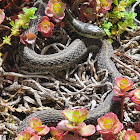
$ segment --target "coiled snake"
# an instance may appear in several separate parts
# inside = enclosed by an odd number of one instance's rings
[[[48,71],[55,70],[61,70],[65,68],[68,68],[70,65],[75,63],[82,59],[87,52],[92,51],[96,48],[99,48],[100,44],[103,47],[101,47],[97,62],[99,70],[102,69],[106,69],[108,70],[110,74],[108,80],[113,83],[114,82],[114,78],[117,77],[121,76],[121,75],[116,68],[110,57],[113,56],[113,49],[111,44],[106,40],[99,41],[99,40],[90,39],[90,45],[88,38],[84,43],[81,39],[77,39],[71,43],[67,48],[62,51],[55,54],[47,55],[41,55],[36,53],[30,48],[26,46],[22,47],[22,45],[20,50],[21,54],[21,59],[28,67],[29,65],[29,69],[33,69],[41,71],[48,70]],[[24,128],[28,126],[29,124],[29,119],[33,117],[37,117],[38,118],[44,123],[48,125],[56,125],[60,120],[64,119],[63,115],[61,114],[61,110],[56,110],[50,109],[52,110],[48,110],[38,111],[32,114],[27,117],[20,123],[17,131],[18,133],[24,130]],[[96,108],[92,110],[89,110],[88,114],[85,121],[86,123],[95,124],[97,118],[103,115],[108,112],[113,111],[117,113],[118,109],[118,104],[117,104],[112,101],[113,93],[111,91],[102,104],[101,104]],[[90,24],[84,23],[81,22],[72,17],[70,12],[69,9],[66,9],[66,17],[76,29],[79,33],[86,34],[86,37],[95,38],[102,38],[104,34],[102,30],[98,27]],[[38,6],[38,9],[36,13],[37,17],[38,18],[33,20],[30,27],[27,31],[28,32],[32,32],[36,34],[36,36],[38,31],[37,31],[36,27],[40,20],[40,19],[44,14],[43,10],[45,10],[45,6],[46,4],[41,0],[37,0],[37,1],[34,5],[34,6]],[[82,29],[80,28],[82,25]],[[98,42],[102,42],[102,43],[98,43]]]

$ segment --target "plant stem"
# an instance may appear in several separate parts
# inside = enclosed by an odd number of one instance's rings
[[[124,102],[125,96],[122,96],[121,101],[121,115],[120,119],[122,122],[123,118],[123,114]]]
[[[4,43],[0,44],[0,48],[6,43],[2,42]]]

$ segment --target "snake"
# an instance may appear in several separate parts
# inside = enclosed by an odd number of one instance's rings
[[[67,48],[57,53],[48,55],[43,55],[37,54],[34,50],[27,46],[21,47],[20,51],[21,53],[20,57],[23,62],[26,65],[32,70],[33,69],[41,71],[46,71],[46,70],[50,71],[55,70],[62,70],[69,67],[69,66],[78,62],[89,52],[91,51],[95,51],[95,48],[100,49],[97,59],[97,63],[98,67],[99,70],[103,69],[107,69],[109,72],[108,81],[114,84],[114,79],[121,76],[114,63],[111,59],[111,58],[114,54],[112,45],[106,39],[102,39],[104,35],[104,32],[98,27],[94,25],[88,23],[84,23],[80,21],[73,17],[69,8],[66,8],[66,16],[67,20],[69,20],[71,24],[77,31],[78,32],[80,32],[80,35],[84,35],[86,39],[85,38],[86,42],[82,41],[84,40],[78,39],[74,40]],[[43,124],[45,124],[49,126],[56,126],[58,122],[65,119],[63,115],[62,114],[62,110],[48,109],[47,110],[43,110],[35,112],[26,117],[24,120],[22,120],[18,127],[17,131],[18,133],[22,131],[24,131],[25,128],[29,126],[29,120],[34,117],[35,118],[39,118]],[[89,110],[86,119],[83,121],[87,124],[96,124],[97,122],[97,118],[98,118],[109,112],[113,112],[117,114],[119,113],[120,104],[119,103],[112,100],[113,95],[113,91],[111,91],[107,96],[103,102],[97,107],[91,110]],[[45,10],[45,8],[46,4],[41,0],[37,0],[34,5],[34,6],[38,8],[35,15],[38,17],[32,21],[31,22],[29,29],[27,29],[27,32],[32,32],[37,35],[37,31],[36,27],[39,23],[41,18],[44,14],[43,10]]]

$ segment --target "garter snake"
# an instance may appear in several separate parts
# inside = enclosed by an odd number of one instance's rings
[[[88,41],[88,38],[86,42],[86,46],[85,43],[79,39],[77,39],[65,50],[59,53],[48,55],[44,55],[36,54],[33,50],[26,46],[22,47],[21,52],[21,58],[30,69],[35,69],[41,71],[57,69],[63,69],[68,66],[74,63],[83,58],[84,54],[92,47],[96,47],[99,49],[97,44],[100,42],[99,44],[102,46],[99,54],[97,63],[98,63],[99,70],[102,69],[107,69],[110,73],[109,79],[107,79],[111,82],[113,82],[115,77],[121,76],[121,75],[116,68],[110,57],[113,56],[113,50],[112,46],[107,40],[103,40],[102,43],[98,40],[92,40]],[[29,124],[29,119],[33,117],[37,117],[41,120],[43,124],[51,125],[56,125],[60,120],[64,119],[63,115],[61,114],[61,110],[41,110],[43,111],[38,111],[30,115],[23,120],[20,124],[17,131],[18,133],[24,130]],[[119,107],[118,104],[114,104],[114,102],[112,102],[113,92],[110,92],[110,93],[106,98],[102,104],[101,104],[96,108],[92,110],[89,110],[87,117],[85,120],[86,123],[95,124],[97,118],[104,115],[104,114],[108,112],[113,111],[117,113]],[[37,11],[37,15],[38,19],[33,21],[31,26],[29,30],[27,30],[27,32],[32,31],[35,33],[35,25],[39,23],[39,19],[44,13],[42,15],[42,10],[46,9],[45,8],[44,6],[45,4],[40,0],[38,1],[39,7]],[[98,30],[93,30],[93,33],[89,33],[90,29],[88,24],[84,24],[84,26],[82,30],[85,36],[87,37],[87,35],[85,35],[85,29],[87,27],[89,31],[86,32],[87,33],[94,35],[96,34],[99,38],[103,38],[103,32],[99,32],[102,30],[97,27],[93,25],[92,28],[96,29],[100,29]],[[71,22],[74,22],[71,24],[78,22],[77,26],[73,25],[75,28],[81,32],[79,26],[78,28],[78,23],[79,25],[83,25],[83,24],[72,17]],[[88,46],[90,42],[94,42],[98,43],[90,46],[91,47]]]
[[[45,56],[47,55],[42,55],[38,54],[33,50],[26,46],[20,47],[21,57],[22,62],[27,65],[30,70],[34,70],[45,71],[43,70],[52,71],[59,71],[65,69],[66,69],[70,66],[76,63],[83,58],[83,56],[93,48],[93,50],[95,50],[94,48],[97,48],[97,45],[94,45],[94,44],[89,47],[85,47],[90,45],[85,45],[84,42],[79,39],[77,39],[68,46],[70,47],[68,47],[59,53],[52,54]],[[79,34],[87,38],[97,39],[98,38],[102,38],[104,35],[104,33],[102,29],[97,26],[88,23],[84,23],[80,21],[73,17],[71,12],[69,8],[66,8],[66,18],[75,30]],[[44,16],[44,13],[46,5],[42,0],[37,0],[37,2],[33,5],[38,8],[36,14],[37,18],[31,21],[29,29],[26,32],[26,33],[31,32],[35,34],[36,36],[38,33],[37,26],[39,23],[42,16]]]

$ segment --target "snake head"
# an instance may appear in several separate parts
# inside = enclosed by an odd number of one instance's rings
[[[93,38],[98,39],[102,38],[105,34],[105,32],[103,31],[104,30],[99,27],[92,24],[86,23],[86,28],[85,32],[87,32],[89,36],[89,38]]]
[[[76,19],[73,19],[72,24],[74,27],[77,33],[82,36],[89,38],[98,39],[102,38],[105,34],[103,30],[99,27],[89,23],[85,23],[80,21]]]

